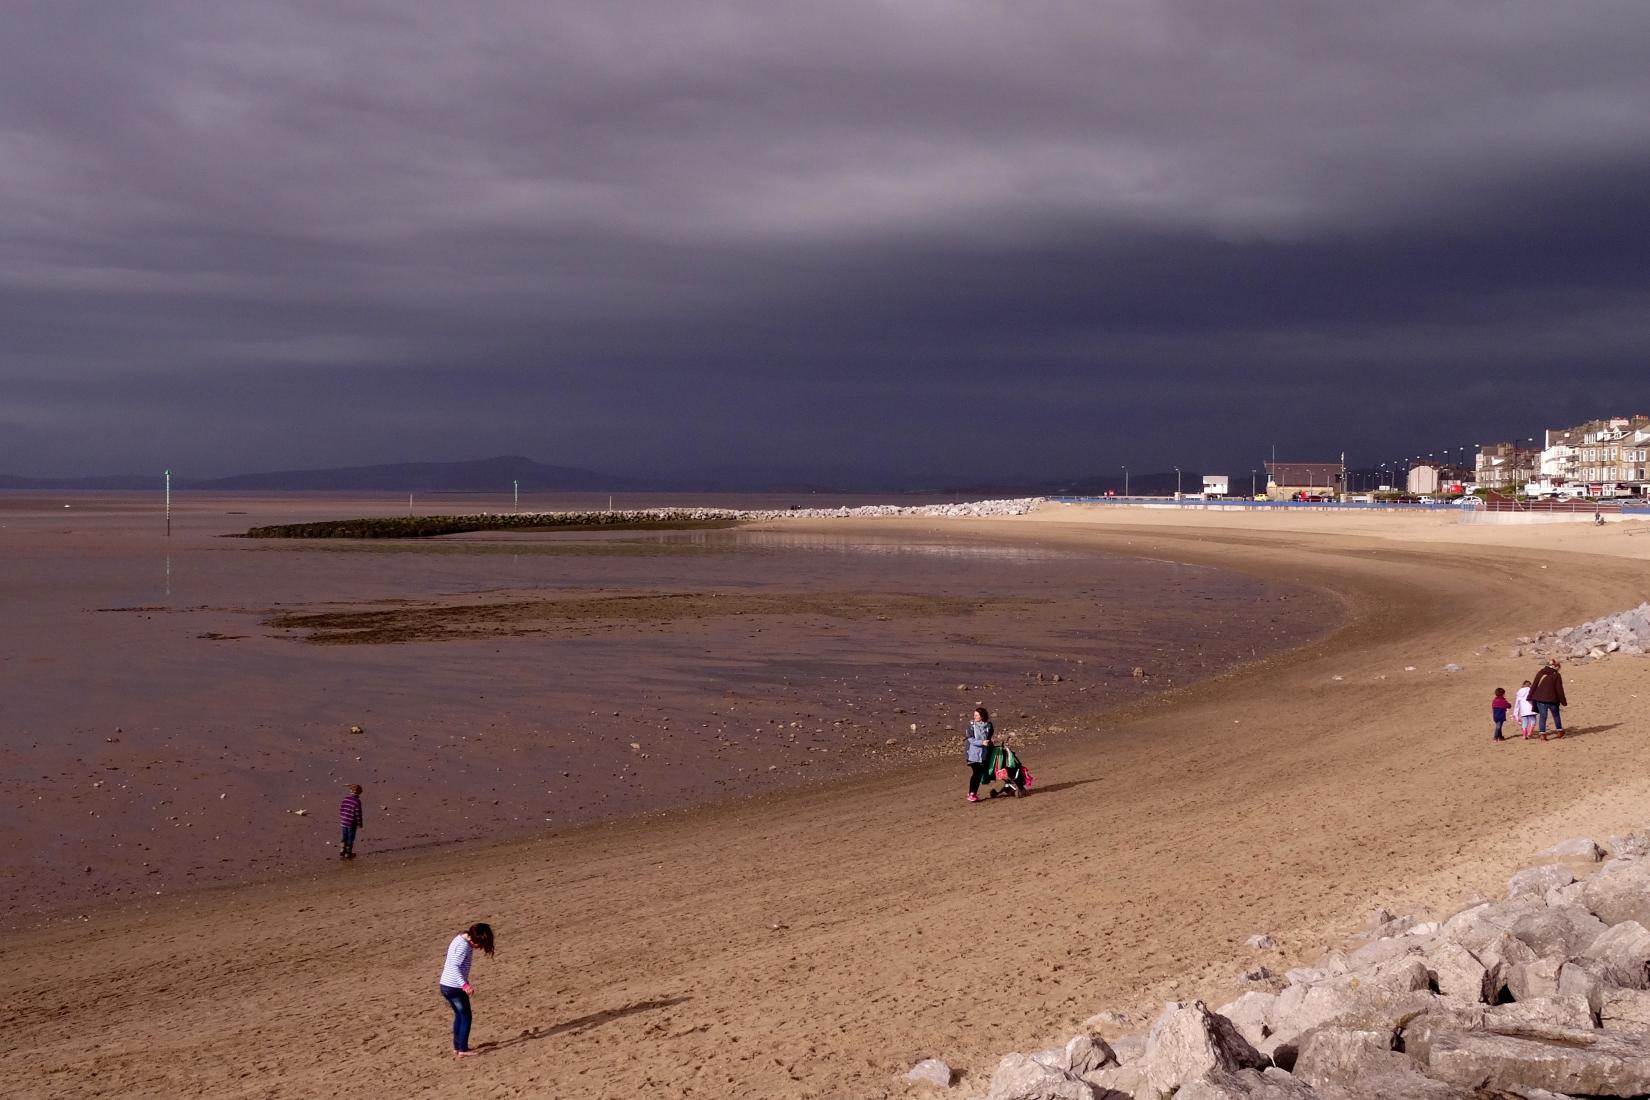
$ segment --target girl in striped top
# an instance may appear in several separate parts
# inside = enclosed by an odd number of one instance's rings
[[[494,952],[494,938],[490,925],[477,922],[464,932],[454,937],[449,945],[439,983],[440,992],[454,1013],[453,1033],[454,1055],[460,1059],[477,1053],[469,1049],[468,1040],[472,1017],[469,995],[473,990],[468,978],[474,948],[479,947],[490,957]]]

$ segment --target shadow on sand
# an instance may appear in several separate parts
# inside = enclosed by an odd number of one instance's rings
[[[1026,797],[1037,797],[1079,787],[1100,781],[1098,778],[1086,778],[1044,785],[1038,784],[1032,787]]]
[[[1607,732],[1620,727],[1620,722],[1590,726],[1572,727],[1565,728],[1563,741],[1586,735]],[[1550,729],[1548,737],[1557,740]]]
[[[546,1027],[524,1030],[516,1037],[500,1041],[479,1044],[474,1048],[478,1051],[494,1051],[531,1041],[587,1031],[622,1018],[678,1005],[692,999],[686,995],[638,1002],[611,1009],[604,1010]]]

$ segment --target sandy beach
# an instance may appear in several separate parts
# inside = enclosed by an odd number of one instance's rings
[[[1650,589],[1650,536],[1629,537],[1635,526],[1465,527],[1442,515],[1228,513],[1050,506],[1029,517],[944,523],[944,532],[988,543],[1083,548],[1226,569],[1329,591],[1347,608],[1347,625],[1311,645],[1139,703],[1094,710],[1068,699],[1065,737],[1038,748],[1034,798],[966,806],[958,760],[917,761],[856,779],[517,842],[386,856],[330,873],[193,893],[11,936],[0,1070],[17,1096],[237,1096],[878,1097],[907,1095],[896,1076],[921,1057],[943,1057],[978,1084],[1003,1051],[1041,1047],[1102,1008],[1138,1014],[1169,996],[1223,1000],[1255,957],[1242,939],[1266,930],[1280,941],[1268,964],[1309,958],[1376,905],[1432,911],[1489,891],[1553,840],[1643,826],[1650,781],[1641,762],[1650,662],[1623,658],[1565,667],[1571,736],[1561,742],[1491,744],[1487,704],[1494,686],[1516,687],[1537,663],[1509,655],[1513,638],[1637,605]],[[446,1056],[448,1013],[433,989],[444,942],[472,919],[493,923],[500,953],[475,965],[477,1058],[456,1065]],[[876,534],[923,538],[935,521],[875,521]]]
[[[10,629],[0,638],[0,679],[9,703],[0,719],[0,824],[13,842],[0,856],[0,930],[198,889],[313,871],[337,855],[333,814],[343,783],[364,783],[373,857],[464,841],[507,839],[822,783],[955,756],[955,736],[974,694],[991,697],[1020,738],[1056,737],[1074,707],[1113,709],[1321,635],[1339,622],[1339,604],[1292,583],[1078,547],[971,538],[948,527],[881,536],[874,527],[785,524],[710,531],[480,532],[429,539],[239,539],[239,532],[287,509],[369,508],[372,502],[190,496],[170,536],[128,497],[76,498],[71,509],[6,509],[17,498],[0,495],[0,592]]]

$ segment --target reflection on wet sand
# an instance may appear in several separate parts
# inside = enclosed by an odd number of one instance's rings
[[[274,543],[224,537],[273,518],[305,518],[298,503],[246,501],[249,515],[184,510],[169,540],[148,514],[77,505],[73,517],[13,507],[0,534],[0,575],[9,629],[0,633],[0,668],[19,678],[0,722],[0,786],[12,847],[0,855],[0,919],[290,871],[326,858],[337,838],[324,826],[345,781],[368,787],[371,851],[574,825],[817,782],[953,755],[957,728],[972,700],[990,698],[1006,735],[1030,739],[1066,724],[1070,714],[1134,701],[1328,629],[1336,612],[1290,588],[1223,572],[1059,548],[1027,548],[922,531],[903,541],[865,529],[736,530],[397,543]],[[303,645],[304,636],[357,644]]]

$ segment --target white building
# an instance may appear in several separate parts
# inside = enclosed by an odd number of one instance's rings
[[[1620,485],[1629,492],[1641,492],[1650,479],[1650,417],[1641,416],[1594,420],[1570,429],[1547,429],[1540,461],[1540,473],[1546,480],[1557,478],[1600,486],[1602,492],[1613,496]]]

